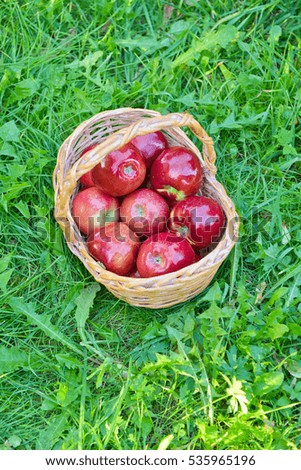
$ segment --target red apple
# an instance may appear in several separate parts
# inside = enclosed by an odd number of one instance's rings
[[[103,160],[92,169],[92,178],[96,186],[104,192],[113,196],[122,196],[128,194],[136,189],[141,185],[145,178],[146,172],[146,165],[144,160],[139,151],[130,143],[125,145],[121,148],[106,155]]]
[[[151,168],[151,184],[161,195],[177,201],[182,200],[186,197],[195,194],[199,189],[201,185],[203,177],[203,174],[200,162],[197,156],[191,151],[183,147],[177,146],[164,150],[155,160]]]
[[[196,254],[195,252],[195,262],[194,260],[195,263],[201,260],[203,257],[198,251]]]
[[[119,275],[126,275],[134,269],[140,242],[139,238],[125,223],[115,222],[106,225],[90,235],[87,242],[88,251],[94,258],[102,263],[106,268],[106,269]]]
[[[72,213],[73,217],[80,229],[84,234],[89,234],[94,230],[103,226],[107,222],[113,222],[119,219],[118,209],[119,205],[117,199],[103,192],[95,187],[90,187],[79,192],[74,198],[72,204]]]
[[[170,222],[170,229],[174,232],[184,237],[196,248],[205,248],[218,239],[221,235],[225,220],[223,211],[220,205],[214,200],[208,197],[202,196],[191,196],[184,200],[177,203],[171,211]]]
[[[86,173],[80,178],[80,182],[84,188],[94,187],[95,185],[92,179],[91,170],[90,171]]]
[[[167,202],[157,193],[151,189],[143,188],[135,191],[124,198],[120,208],[120,214],[121,220],[129,226],[133,231],[139,235],[149,236],[153,234],[166,230],[167,223],[170,211]]]
[[[92,173],[91,175],[92,170],[89,171],[80,177],[80,182],[84,188],[87,188],[95,186],[95,185],[92,179]],[[97,144],[94,144],[89,146],[82,152],[81,157],[90,150],[94,148]]]
[[[168,144],[166,139],[162,132],[158,131],[144,135],[138,136],[131,140],[131,143],[138,149],[145,160],[147,168],[150,168],[153,162],[156,158],[162,151],[168,147]]]
[[[137,268],[140,275],[145,278],[161,275],[173,272],[185,267],[193,263],[195,259],[195,253],[188,241],[182,238],[168,232],[162,232],[153,235],[144,242],[143,243],[140,248],[137,259]]]

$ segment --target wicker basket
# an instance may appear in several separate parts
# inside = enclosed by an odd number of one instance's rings
[[[156,309],[171,306],[191,299],[206,288],[229,253],[237,240],[239,221],[234,205],[227,195],[224,188],[215,178],[216,168],[214,163],[216,157],[212,140],[196,120],[188,113],[174,113],[163,116],[158,112],[142,109],[123,108],[98,114],[79,125],[63,144],[59,151],[53,178],[55,193],[55,218],[62,229],[69,248],[84,264],[93,277],[117,297],[133,305]],[[93,168],[108,153],[119,148],[138,135],[142,135],[159,130],[163,131],[170,145],[181,145],[193,151],[201,161],[204,174],[204,182],[201,193],[212,197],[220,203],[226,216],[227,222],[222,238],[210,253],[198,262],[176,272],[150,278],[135,278],[120,276],[106,270],[88,254],[85,240],[73,219],[70,208],[73,197],[79,189],[78,179],[85,173]],[[202,143],[203,158],[198,149],[180,128],[187,125]],[[99,144],[80,158],[85,147],[97,142]]]

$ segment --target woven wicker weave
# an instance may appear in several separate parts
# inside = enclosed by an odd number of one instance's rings
[[[216,169],[215,164],[216,157],[212,140],[196,120],[188,113],[174,113],[163,116],[154,111],[142,109],[123,108],[98,114],[79,125],[63,144],[59,151],[53,178],[55,193],[55,218],[62,229],[69,248],[83,263],[95,279],[102,284],[117,297],[133,305],[157,309],[171,306],[192,298],[206,288],[229,253],[237,240],[239,221],[234,205],[227,195],[224,188],[215,178]],[[72,217],[71,210],[71,202],[79,187],[78,180],[85,173],[93,168],[108,153],[121,147],[136,136],[158,131],[163,131],[170,145],[181,145],[193,151],[201,161],[204,174],[204,184],[200,193],[212,197],[221,204],[227,219],[227,226],[220,241],[211,252],[200,261],[173,273],[151,278],[135,278],[120,276],[106,270],[88,254],[85,241]],[[179,127],[188,126],[202,143],[202,154],[189,138]],[[81,157],[83,150],[93,143],[99,144]]]

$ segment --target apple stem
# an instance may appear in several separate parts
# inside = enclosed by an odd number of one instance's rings
[[[185,194],[182,190],[178,190],[175,188],[169,185],[165,185],[164,188],[164,190],[168,192],[169,195],[174,195],[176,200],[179,201],[185,199]]]
[[[177,233],[182,237],[186,237],[187,233],[188,235],[189,230],[187,226],[185,225],[181,226],[177,228]]]

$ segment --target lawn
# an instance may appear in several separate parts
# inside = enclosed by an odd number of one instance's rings
[[[214,449],[300,449],[301,359],[300,355],[301,269],[301,130],[301,79],[300,0],[245,1],[209,0],[141,0],[1,1],[0,68],[0,152],[1,156],[0,237],[0,448],[8,449]],[[189,110],[214,139],[217,153],[217,176],[235,203],[241,218],[240,239],[206,291],[187,303],[156,311],[133,307],[113,297],[105,288],[97,284],[67,247],[53,216],[54,196],[51,179],[59,146],[77,125],[100,111],[128,106],[149,108],[165,113]]]

